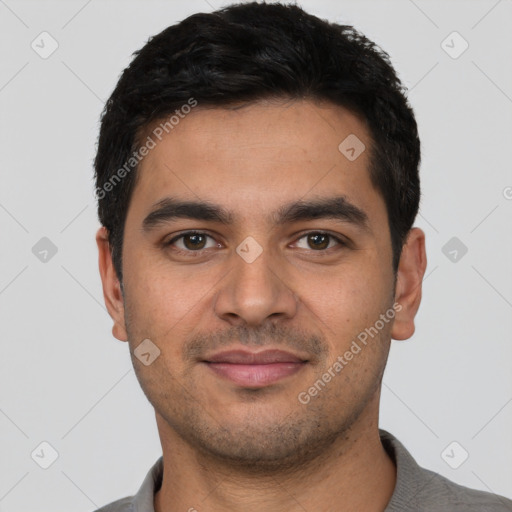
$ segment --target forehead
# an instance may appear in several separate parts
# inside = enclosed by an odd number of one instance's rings
[[[343,108],[332,104],[302,100],[298,101],[262,101],[237,108],[203,108],[200,103],[189,114],[180,116],[178,122],[162,130],[165,120],[152,123],[141,138],[143,142],[149,137],[155,143],[139,165],[138,176],[130,207],[141,214],[166,196],[209,201],[221,204],[243,216],[274,210],[278,204],[305,198],[342,194],[366,209],[384,207],[382,200],[371,184],[368,170],[371,140],[365,124],[358,116]]]

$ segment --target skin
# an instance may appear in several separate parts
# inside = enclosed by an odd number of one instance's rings
[[[98,230],[99,263],[106,305],[114,322],[113,336],[128,343],[137,377],[155,411],[164,457],[163,485],[155,498],[155,512],[196,511],[383,511],[391,497],[396,481],[396,467],[381,445],[378,428],[381,382],[391,339],[405,340],[414,333],[414,318],[421,300],[421,283],[426,269],[425,234],[413,227],[403,249],[395,283],[390,236],[385,203],[371,183],[368,171],[369,150],[350,162],[337,147],[350,134],[355,134],[369,148],[371,140],[363,122],[345,109],[331,104],[303,100],[283,102],[260,101],[238,109],[194,109],[143,159],[127,215],[123,251],[123,294],[113,267],[105,227]],[[246,389],[218,376],[198,360],[206,355],[242,344],[253,352],[265,348],[282,348],[309,359],[300,371],[262,389]],[[276,225],[269,214],[289,202],[342,195],[368,215],[368,232],[340,219],[322,218]],[[233,224],[191,219],[173,219],[146,233],[142,229],[142,221],[158,201],[168,196],[184,200],[207,201],[221,206],[232,214]],[[307,391],[349,349],[353,340],[396,303],[401,309],[306,405],[297,400],[300,392]],[[203,250],[187,250],[183,239],[165,247],[163,243],[191,228],[212,236]],[[160,355],[147,367],[132,352],[147,337],[160,349]],[[256,260],[248,264],[235,250],[248,235],[254,238],[263,250]],[[331,239],[326,249],[311,248],[307,232],[326,232],[348,242],[344,246]]]

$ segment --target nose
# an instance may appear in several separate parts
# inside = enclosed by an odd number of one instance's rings
[[[235,252],[232,256],[232,264],[231,271],[221,283],[222,285],[215,298],[214,310],[217,316],[233,325],[241,325],[256,326],[264,324],[268,319],[289,319],[294,317],[297,311],[298,298],[291,288],[287,285],[282,266],[277,265],[272,261],[269,252],[264,250],[258,258],[251,262],[246,261]]]

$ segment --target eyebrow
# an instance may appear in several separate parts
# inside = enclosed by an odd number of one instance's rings
[[[313,220],[324,218],[329,218],[353,224],[364,231],[371,232],[369,222],[369,218],[366,212],[349,201],[344,195],[327,198],[323,198],[306,201],[301,200],[283,206],[272,216],[275,223],[280,224]]]
[[[306,201],[301,200],[289,203],[281,207],[269,217],[274,224],[279,225],[301,221],[307,221],[325,218],[330,218],[350,223],[367,232],[371,232],[368,215],[365,211],[353,204],[344,196],[315,199]],[[143,231],[148,232],[159,226],[176,219],[189,219],[219,222],[226,225],[232,224],[234,219],[233,215],[223,207],[206,201],[185,201],[167,197],[157,202],[150,213],[144,219],[142,225]]]
[[[144,218],[142,225],[144,231],[149,231],[169,221],[180,218],[193,219],[207,221],[215,221],[224,224],[231,224],[233,219],[231,214],[223,208],[217,205],[208,202],[188,201],[182,201],[168,197],[161,200],[154,205],[154,209]]]

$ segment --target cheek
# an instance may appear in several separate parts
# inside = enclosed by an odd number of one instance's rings
[[[391,291],[391,282],[382,270],[382,262],[378,261],[371,253],[367,257],[356,264],[338,268],[321,280],[316,280],[316,286],[306,286],[303,293],[307,303],[314,309],[314,313],[331,329],[330,334],[339,333],[353,333],[373,324],[380,314],[384,312],[387,307]]]
[[[129,271],[126,272],[125,290],[131,330],[141,336],[158,339],[164,339],[173,335],[180,330],[183,324],[193,325],[197,316],[211,297],[216,283],[220,278],[213,269],[196,270],[192,272],[189,267],[172,266],[164,260],[155,261],[140,255],[131,259]]]

